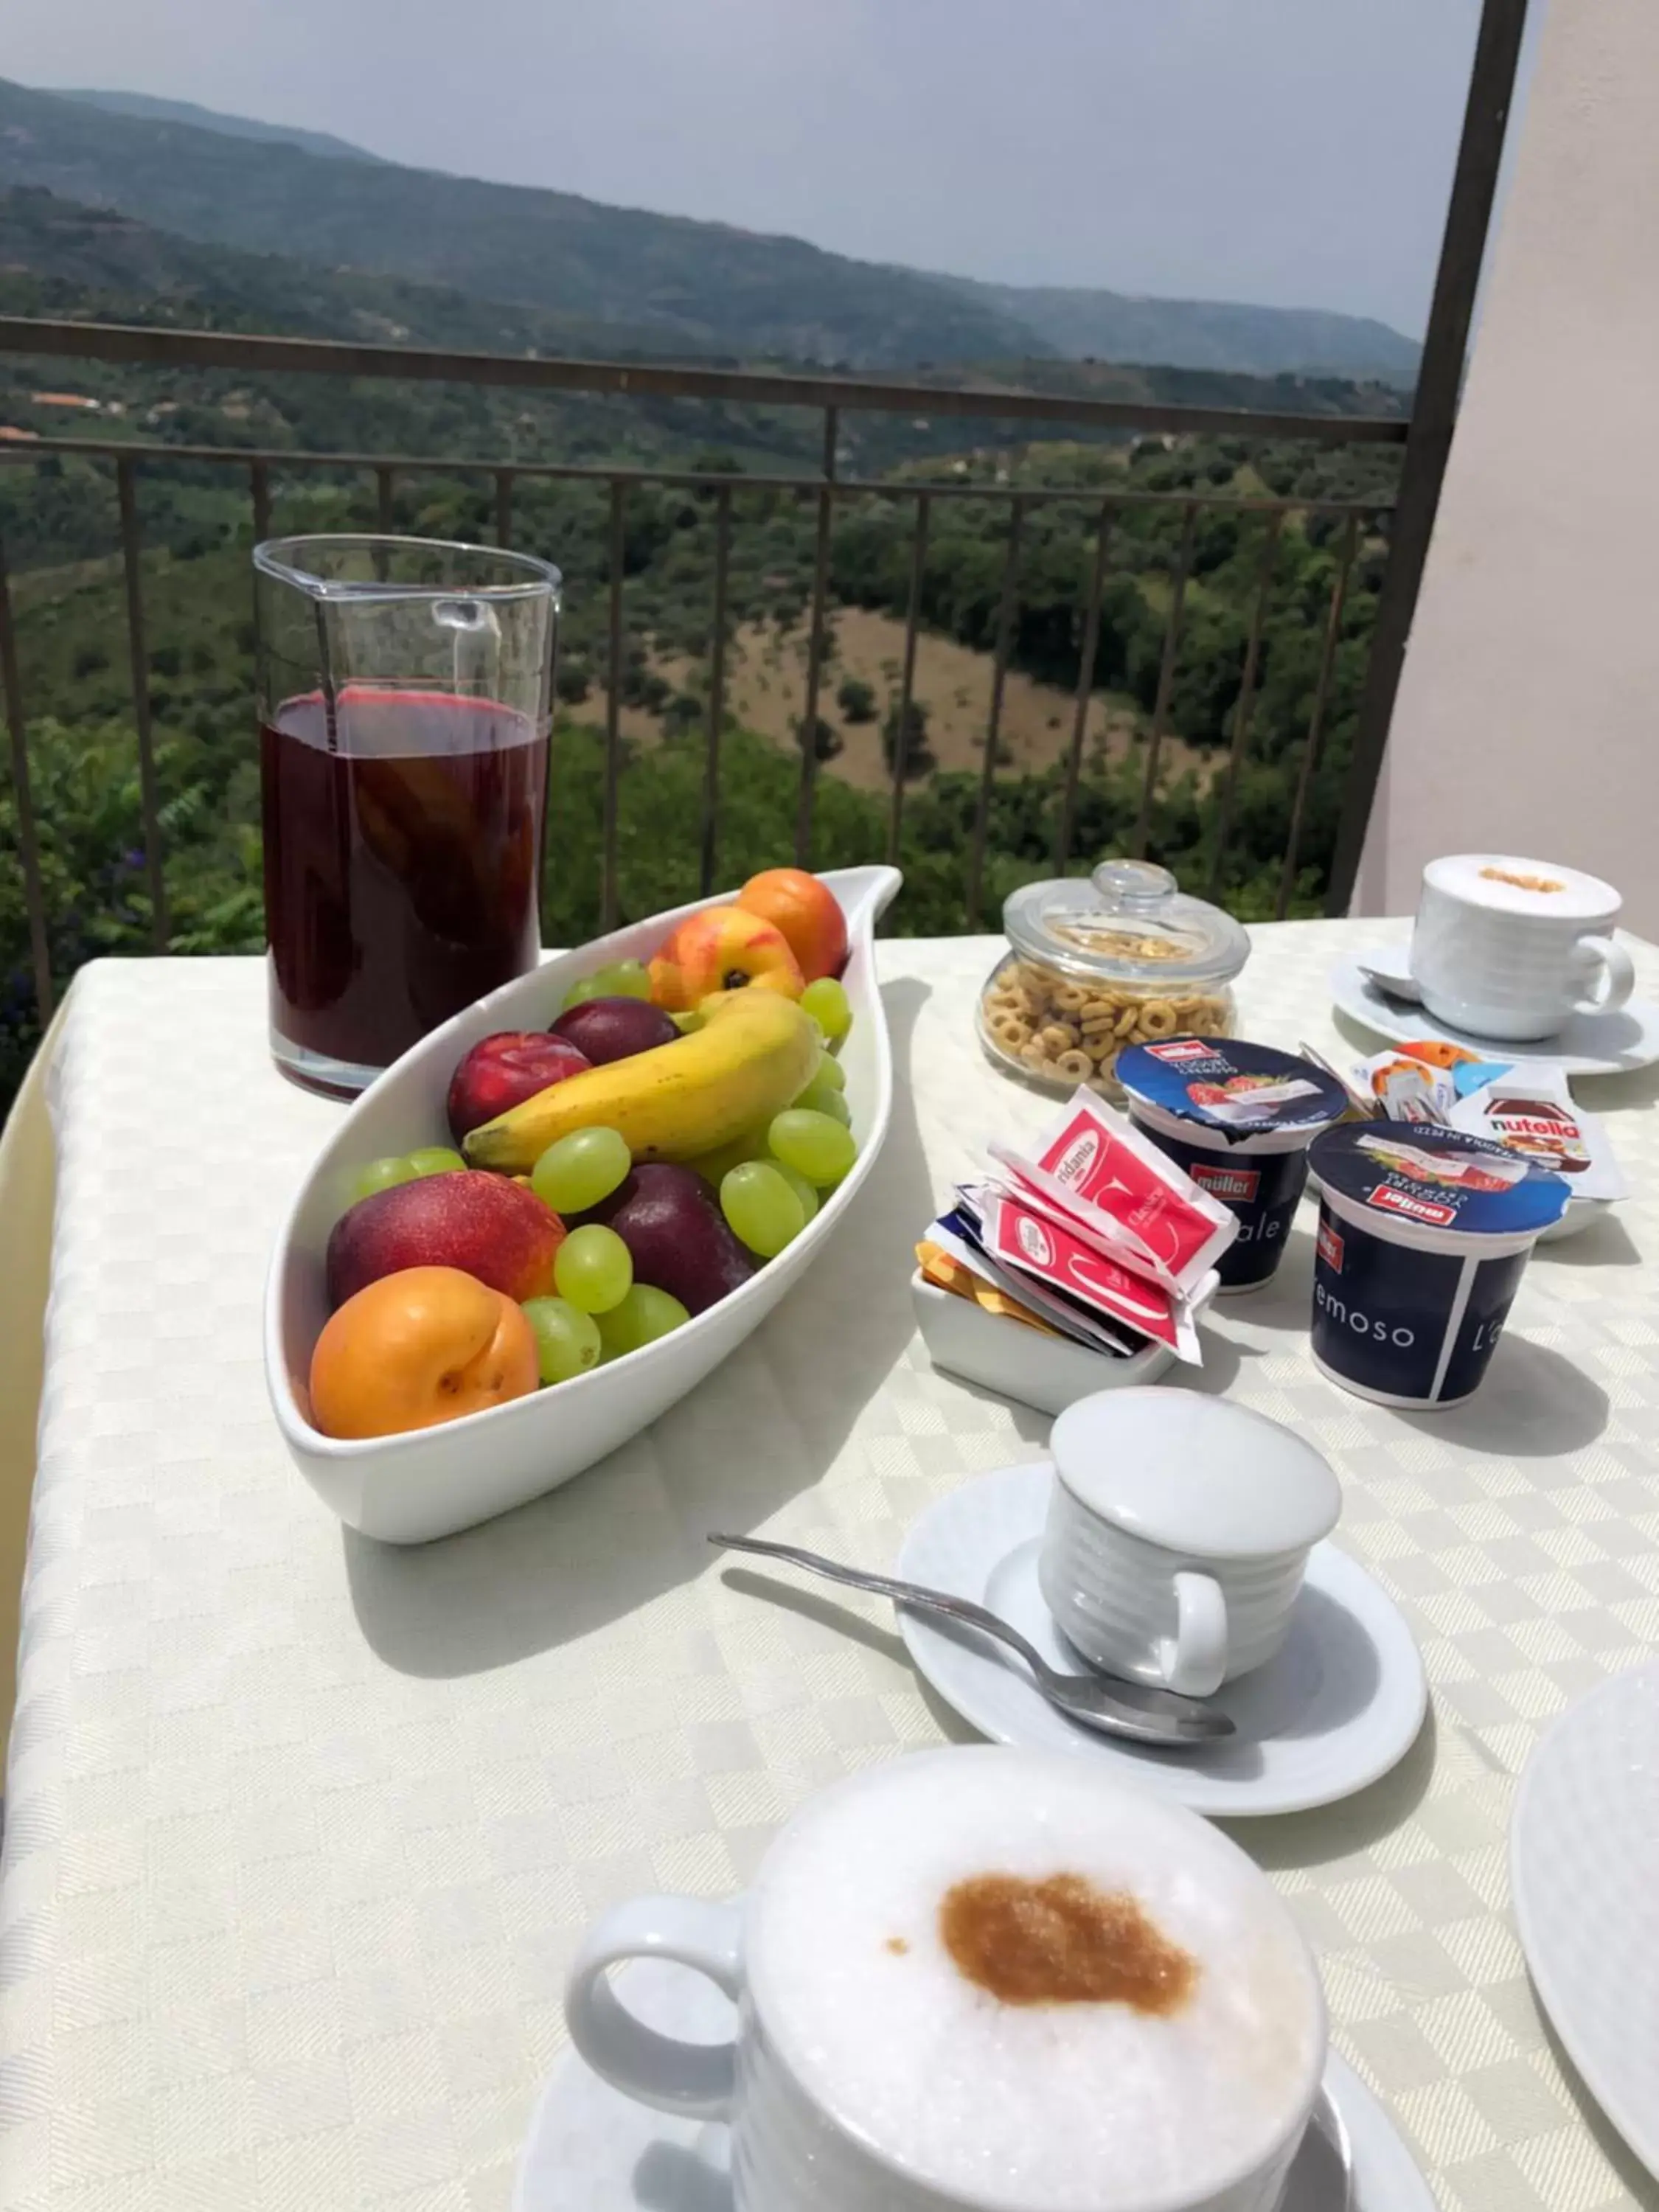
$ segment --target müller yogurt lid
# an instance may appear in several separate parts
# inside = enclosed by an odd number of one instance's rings
[[[1129,1097],[1197,1128],[1213,1131],[1231,1140],[1274,1132],[1325,1128],[1345,1113],[1350,1102],[1341,1082],[1309,1060],[1268,1047],[1237,1040],[1188,1036],[1130,1047],[1120,1054],[1115,1072]]]
[[[1330,1195],[1398,1224],[1484,1236],[1528,1236],[1557,1222],[1571,1194],[1565,1179],[1498,1145],[1453,1128],[1413,1122],[1374,1121],[1332,1128],[1315,1139],[1309,1153],[1310,1169]]]

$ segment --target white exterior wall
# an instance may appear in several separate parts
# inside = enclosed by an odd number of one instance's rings
[[[1504,212],[1353,906],[1356,912],[1411,913],[1425,860],[1446,851],[1497,848],[1590,869],[1622,888],[1629,927],[1659,939],[1659,0],[1556,0],[1545,23]]]

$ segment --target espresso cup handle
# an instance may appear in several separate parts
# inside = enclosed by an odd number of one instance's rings
[[[1229,1641],[1224,1594],[1211,1575],[1183,1571],[1173,1577],[1177,1608],[1176,1635],[1161,1641],[1158,1658],[1166,1684],[1172,1690],[1197,1698],[1209,1696],[1220,1687],[1225,1671]]]
[[[687,2043],[647,2027],[623,2005],[607,1975],[607,1967],[634,1958],[670,1959],[704,1974],[735,2002],[742,1987],[740,1905],[663,1895],[619,1904],[601,1917],[586,1938],[566,1980],[565,2010],[573,2045],[589,2067],[612,2087],[647,2106],[686,2118],[728,2120],[734,2095],[736,2045],[731,2041],[714,2045]]]
[[[1624,1005],[1631,996],[1636,982],[1633,963],[1629,953],[1611,937],[1587,936],[1578,940],[1578,947],[1592,977],[1590,992],[1577,1002],[1576,1012],[1609,1012]],[[1600,990],[1595,987],[1598,980],[1603,984]]]

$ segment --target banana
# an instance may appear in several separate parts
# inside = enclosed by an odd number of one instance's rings
[[[798,1003],[775,992],[746,988],[724,995],[702,1028],[670,1043],[586,1072],[551,1086],[469,1133],[463,1146],[470,1165],[514,1173],[526,1173],[550,1144],[574,1130],[600,1125],[620,1132],[635,1158],[684,1160],[715,1149],[787,1108],[809,1082],[818,1061],[819,1030]]]

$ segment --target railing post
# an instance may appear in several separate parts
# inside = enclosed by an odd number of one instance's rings
[[[976,930],[980,921],[985,855],[991,797],[995,778],[1001,715],[1017,599],[1018,575],[1025,499],[1017,494],[1011,499],[1008,541],[1005,561],[989,710],[966,891],[966,917],[969,931]]]
[[[1054,850],[1055,874],[1064,874],[1074,833],[1077,801],[1098,642],[1100,607],[1109,555],[1114,507],[1109,501],[1103,505],[1097,534],[1095,556],[1085,612],[1071,744],[1067,753]]]
[[[931,505],[928,493],[916,494],[906,629],[892,765],[892,783],[887,853],[889,865],[897,865],[908,757],[909,724],[912,706],[918,629],[925,576]]]
[[[156,952],[166,952],[170,933],[162,859],[149,685],[149,666],[140,568],[141,543],[136,492],[136,471],[133,460],[124,455],[117,462],[118,491],[135,718],[138,754],[140,794],[147,881],[152,908],[152,941]]]
[[[52,1015],[54,1000],[46,906],[37,830],[33,809],[28,750],[14,621],[3,546],[0,542],[0,693],[8,724],[9,757],[39,1024],[43,1030]]]
[[[1197,507],[1189,501],[1171,583],[1171,599],[1166,623],[1159,676],[1150,731],[1139,813],[1133,848],[1135,858],[1144,858],[1148,841],[1162,744],[1170,708],[1182,625],[1185,594],[1195,537]]]
[[[1470,326],[1498,183],[1527,15],[1527,0],[1485,0],[1433,298],[1420,362],[1406,451],[1333,860],[1326,911],[1334,916],[1346,913],[1357,879],[1452,441]]]
[[[1216,899],[1221,886],[1226,847],[1231,830],[1238,785],[1247,750],[1258,678],[1261,647],[1278,556],[1284,518],[1283,510],[1275,510],[1268,518],[1261,559],[1257,589],[1234,719],[1229,757],[1222,787],[1207,887],[1208,898]]]
[[[1303,825],[1312,780],[1320,755],[1324,721],[1348,586],[1358,546],[1358,520],[1351,515],[1347,524],[1331,592],[1316,690],[1295,792],[1274,918],[1285,919],[1293,887]]]
[[[724,705],[727,613],[727,591],[731,523],[731,488],[723,483],[717,491],[714,590],[708,706],[706,735],[705,774],[699,886],[704,897],[714,890],[718,851],[719,775]]]
[[[617,927],[619,907],[618,828],[621,744],[619,720],[622,682],[622,596],[625,542],[624,515],[625,485],[621,478],[613,478],[611,484],[609,549],[610,584],[608,630],[609,658],[602,816],[600,925],[602,934]]]
[[[824,620],[833,499],[832,483],[827,477],[818,489],[813,587],[810,620],[805,706],[800,736],[802,755],[795,834],[795,861],[801,868],[810,866],[812,811],[817,764],[816,737],[824,641]],[[828,417],[834,410],[826,410],[827,435],[830,433]]]

